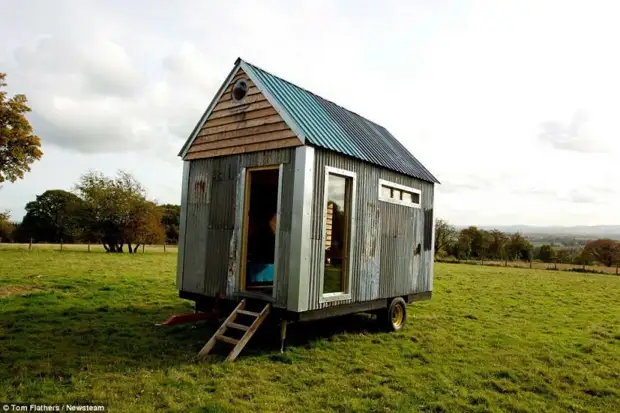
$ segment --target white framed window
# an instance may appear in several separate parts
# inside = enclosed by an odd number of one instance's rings
[[[405,186],[381,179],[379,179],[379,200],[405,206],[419,208],[421,207],[421,198],[422,194],[421,190],[414,188]]]
[[[321,272],[321,302],[346,300],[351,298],[352,253],[354,244],[355,223],[356,187],[356,172],[325,166],[325,178],[323,212],[323,248]]]

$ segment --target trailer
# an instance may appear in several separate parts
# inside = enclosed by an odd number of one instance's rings
[[[205,355],[218,340],[235,345],[229,359],[234,359],[268,314],[282,321],[282,340],[289,322],[299,322],[358,312],[376,312],[381,322],[390,330],[399,330],[405,325],[408,302],[431,299],[433,284],[434,228],[433,210],[434,186],[438,181],[397,139],[381,126],[241,59],[237,59],[234,66],[179,153],[183,160],[182,195],[177,280],[180,297],[195,301],[197,311],[204,313],[217,309],[233,310],[199,354]],[[240,336],[232,339],[230,331],[240,331]]]

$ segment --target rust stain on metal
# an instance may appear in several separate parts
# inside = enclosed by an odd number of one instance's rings
[[[205,191],[206,186],[205,181],[201,179],[202,180],[197,180],[194,185],[194,191],[197,192],[204,193]]]
[[[235,272],[236,258],[236,249],[237,251],[236,244],[236,239],[235,234],[233,231],[231,238],[229,246],[229,261],[227,278],[230,280],[234,276]]]
[[[233,292],[235,284],[236,262],[236,258],[237,244],[234,230],[230,241],[229,248],[228,267],[226,284],[227,286],[227,290],[229,294]]]

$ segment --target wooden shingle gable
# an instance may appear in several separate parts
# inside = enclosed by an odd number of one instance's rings
[[[304,144],[292,130],[260,88],[241,67],[242,62],[238,62],[214,100],[190,137],[180,154],[184,160],[198,159],[298,146]],[[246,81],[248,88],[245,97],[239,101],[233,100],[232,91],[235,84],[240,78]]]

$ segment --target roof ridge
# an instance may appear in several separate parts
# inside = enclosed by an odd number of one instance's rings
[[[323,97],[309,90],[294,83],[274,74],[273,73],[240,58],[237,59],[240,60],[256,69],[260,70],[265,73],[284,82],[289,84],[310,94],[318,98],[326,101],[334,105],[339,107],[344,110],[353,114],[360,117],[365,120],[385,129],[383,126],[369,119],[364,116],[337,103],[333,101]]]

